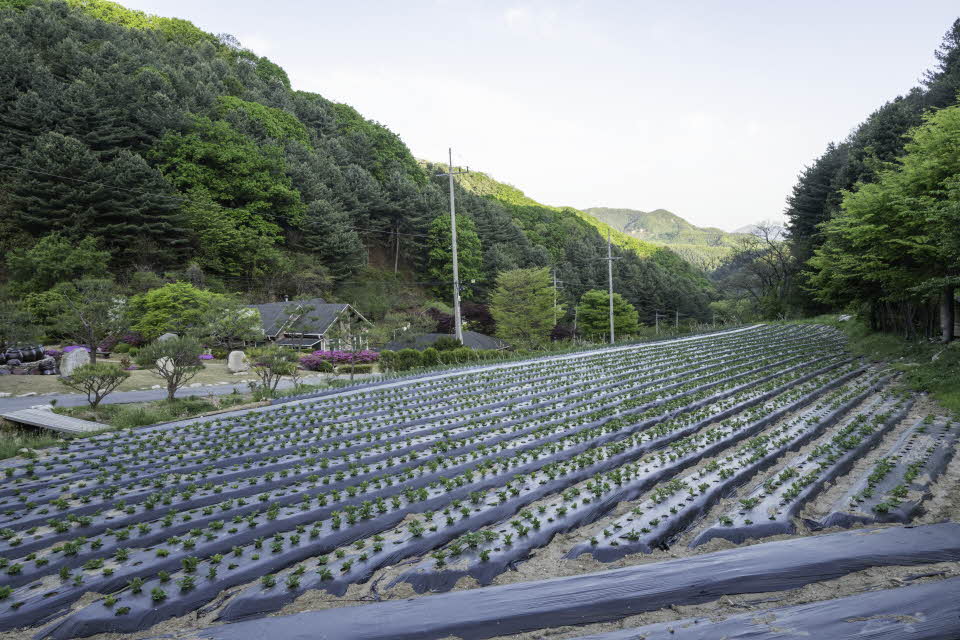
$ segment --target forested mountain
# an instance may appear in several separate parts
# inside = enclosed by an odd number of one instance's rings
[[[960,19],[949,28],[936,54],[937,64],[923,76],[923,84],[879,107],[843,141],[830,144],[820,157],[802,171],[787,204],[788,231],[793,254],[801,273],[791,293],[795,307],[808,311],[854,304],[861,305],[877,328],[898,329],[911,336],[919,331],[929,335],[937,323],[937,303],[947,310],[952,304],[953,288],[960,276],[955,243],[960,221],[952,211],[957,208],[957,167],[960,151],[953,113],[960,89]]]
[[[712,227],[697,227],[676,214],[664,209],[658,209],[648,212],[631,209],[597,207],[585,209],[586,213],[629,235],[655,244],[668,246],[675,252],[692,264],[702,269],[709,270],[716,268],[724,258],[728,257],[741,238],[741,234],[728,232]]]
[[[256,301],[317,294],[357,304],[375,316],[389,307],[444,293],[444,233],[448,233],[446,182],[433,167],[418,163],[398,136],[347,106],[294,88],[282,68],[246,49],[231,36],[207,34],[186,21],[146,15],[103,0],[0,0],[0,248],[6,254],[85,241],[109,254],[108,273],[134,289],[162,280],[187,279],[216,291],[238,291]],[[477,241],[464,244],[474,300],[485,301],[497,272],[516,267],[552,266],[572,293],[605,282],[605,227],[574,209],[547,207],[524,198],[479,174],[466,174],[458,182],[458,221]],[[709,286],[699,273],[667,251],[616,233],[618,290],[643,310],[667,305],[704,318]],[[37,283],[7,268],[7,295],[37,295]],[[64,267],[47,277],[46,285],[85,274]],[[384,304],[387,291],[404,294]]]

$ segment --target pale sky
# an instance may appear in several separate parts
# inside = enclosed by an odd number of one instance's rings
[[[486,172],[546,204],[670,210],[699,225],[731,229],[764,219],[779,219],[798,172],[877,107],[916,85],[960,7],[946,0],[673,1],[367,0],[316,2],[285,0],[120,0],[129,7],[190,20],[208,32],[234,34],[240,43],[286,68],[294,87],[347,103],[399,134],[416,157],[442,161],[452,145],[455,161]]]

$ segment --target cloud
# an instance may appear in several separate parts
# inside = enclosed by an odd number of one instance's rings
[[[559,15],[553,8],[535,7],[531,5],[519,5],[505,9],[503,13],[503,21],[509,31],[518,35],[529,37],[556,37],[559,33]]]

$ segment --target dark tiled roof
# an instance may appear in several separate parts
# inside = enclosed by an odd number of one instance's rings
[[[409,348],[423,350],[433,345],[441,337],[453,338],[452,334],[430,333],[417,336],[408,341],[390,341],[383,349],[390,350],[398,350]],[[509,346],[499,339],[472,331],[463,331],[463,345],[473,349],[502,349]]]
[[[291,316],[287,311],[292,307],[313,307],[307,313],[307,318],[296,323],[295,332],[307,335],[322,335],[348,305],[341,303],[327,303],[321,298],[270,303],[250,306],[260,312],[262,324],[266,335],[273,338],[291,327]]]

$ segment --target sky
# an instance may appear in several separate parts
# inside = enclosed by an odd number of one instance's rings
[[[120,0],[123,5],[161,15],[185,18],[211,33],[231,33],[245,46],[281,65],[294,86],[352,106],[400,135],[416,157],[441,162],[453,146],[455,163],[485,172],[545,204],[670,210],[698,225],[733,229],[762,220],[779,220],[797,175],[833,141],[840,141],[878,106],[917,85],[949,25],[960,15],[960,5],[943,0],[670,1],[482,0],[470,3],[447,0],[254,1],[240,0]]]

